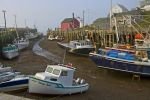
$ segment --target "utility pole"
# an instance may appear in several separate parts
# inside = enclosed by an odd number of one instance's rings
[[[6,14],[5,16],[6,11],[4,10],[1,11],[4,13],[4,17],[5,25],[5,30],[6,28]]]
[[[85,11],[83,10],[83,26],[84,28],[84,23],[85,19],[84,18],[85,18],[84,13],[85,15]]]
[[[27,27],[26,20],[25,18],[25,27]]]
[[[16,15],[14,15],[15,19],[15,26],[17,37],[18,39],[19,37],[17,29],[17,24],[16,19]]]

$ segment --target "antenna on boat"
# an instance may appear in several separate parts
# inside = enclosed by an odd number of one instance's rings
[[[115,28],[116,33],[117,43],[118,45],[119,40],[118,29],[117,24],[117,20],[115,16],[114,16]]]

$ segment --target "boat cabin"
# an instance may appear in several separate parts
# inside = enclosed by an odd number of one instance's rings
[[[69,86],[67,85],[72,85],[73,83],[73,77],[75,69],[75,68],[67,66],[68,65],[48,65],[44,73],[38,73],[34,76],[36,77],[46,81],[56,82],[60,83],[65,86],[65,85]]]
[[[92,44],[90,40],[77,40],[73,41],[70,41],[70,45],[74,47],[75,48],[80,48],[90,46],[92,46]]]
[[[4,51],[7,51],[14,50],[18,49],[16,45],[10,44],[9,44],[1,49]]]

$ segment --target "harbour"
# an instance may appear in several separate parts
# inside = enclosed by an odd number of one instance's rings
[[[142,77],[142,80],[138,81],[137,79],[133,80],[132,79],[132,75],[124,73],[114,71],[110,70],[106,70],[99,68],[97,69],[96,65],[88,58],[84,57],[82,57],[70,54],[67,53],[65,63],[70,62],[75,66],[77,67],[77,72],[75,76],[81,76],[88,81],[90,85],[89,90],[81,95],[79,94],[72,95],[70,96],[66,95],[58,96],[45,95],[29,94],[27,89],[21,92],[11,92],[7,94],[9,94],[22,97],[34,99],[41,99],[45,100],[49,99],[60,100],[58,99],[72,100],[77,99],[81,100],[86,99],[96,100],[103,99],[120,99],[124,100],[127,99],[131,100],[135,99],[139,100],[143,99],[147,100],[149,99],[148,94],[149,96],[149,86],[150,88],[149,81],[149,77]],[[29,47],[27,51],[22,52],[20,58],[18,59],[14,59],[11,61],[6,61],[1,59],[1,62],[5,63],[9,63],[14,68],[19,71],[20,71],[25,74],[34,74],[37,72],[41,72],[45,69],[47,64],[53,64],[53,62],[49,60],[46,59],[46,58],[35,55],[32,51],[32,46]],[[40,46],[44,49],[54,54],[59,56],[63,56],[64,54],[64,49],[63,49],[58,46],[57,45],[56,41],[50,41],[46,39],[45,38],[42,42],[41,40]],[[47,48],[47,45],[51,45],[51,47]],[[80,63],[77,62],[83,61],[84,59],[84,62]],[[120,95],[119,97],[117,96]]]
[[[150,0],[128,1],[122,1],[112,0],[100,2],[96,0],[92,1],[86,0],[87,4],[85,6],[85,1],[81,1],[77,0],[73,2],[67,1],[61,2],[55,1],[51,5],[51,1],[45,0],[45,2],[37,1],[36,4],[33,0],[20,2],[21,1],[15,0],[10,7],[10,3],[6,3],[7,0],[2,2],[0,9],[4,9],[2,11],[4,19],[0,18],[3,20],[0,26],[0,95],[0,100],[10,100],[10,98],[16,100],[84,100],[150,100],[149,94],[150,92],[150,38]],[[35,4],[33,10],[33,4]]]

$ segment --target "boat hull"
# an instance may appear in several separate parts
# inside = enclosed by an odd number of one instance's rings
[[[30,77],[29,80],[29,93],[33,93],[44,94],[59,95],[64,94],[68,94],[81,93],[88,90],[89,86],[90,85],[86,84],[75,86],[68,86],[66,87],[61,84],[53,82],[50,82],[38,79],[34,77]]]
[[[150,64],[143,64],[146,62],[140,62],[128,61],[116,59],[113,59],[113,58],[100,55],[101,54],[90,53],[90,57],[95,64],[99,67],[109,69],[120,71],[127,72],[129,73],[143,75],[150,76]]]
[[[0,83],[0,91],[2,92],[13,91],[17,90],[24,89],[28,88],[28,78],[23,78],[25,79],[13,80],[12,80]]]
[[[71,53],[84,56],[88,56],[90,52],[95,51],[95,48],[93,47],[79,48],[75,48],[70,46],[66,43],[62,43],[58,42],[58,45],[63,48],[67,49],[68,52]]]
[[[19,54],[18,50],[11,50],[13,51],[3,52],[3,56],[8,59],[12,59],[18,56],[19,56]]]
[[[11,72],[12,70],[12,68],[10,67],[3,67],[1,68],[0,66],[0,73],[7,72]]]
[[[88,56],[90,52],[94,51],[96,49],[92,48],[80,48],[78,49],[69,49],[68,51],[69,53],[73,53],[79,55]]]
[[[25,42],[23,43],[18,43],[14,44],[19,48],[17,49],[22,50],[28,47],[29,46],[29,42]]]

